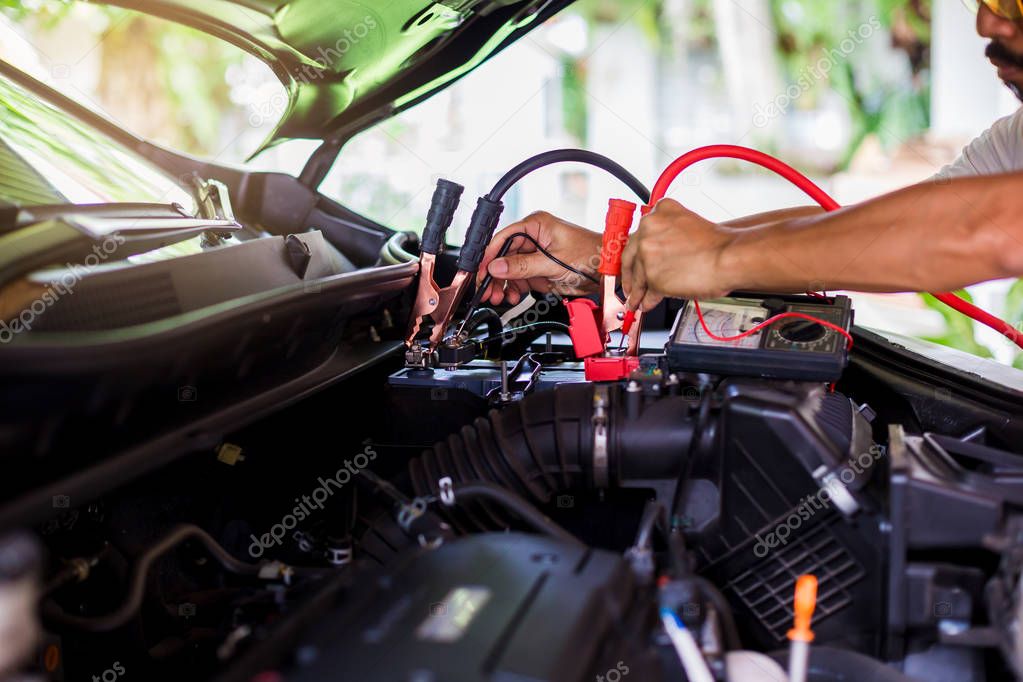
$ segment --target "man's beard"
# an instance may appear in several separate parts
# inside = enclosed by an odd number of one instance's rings
[[[988,58],[1023,70],[1023,55],[1018,55],[1014,53],[1002,44],[998,42],[992,42],[987,47],[985,53]],[[1023,102],[1023,89],[1015,83],[1005,81],[1006,86]]]

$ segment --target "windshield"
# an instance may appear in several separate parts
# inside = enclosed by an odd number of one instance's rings
[[[0,76],[0,205],[30,206],[59,203],[110,203],[114,202],[179,203],[190,213],[195,213],[192,197],[169,177],[115,141],[46,103],[11,81]]]

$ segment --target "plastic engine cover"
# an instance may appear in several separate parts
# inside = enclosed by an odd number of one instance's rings
[[[634,590],[630,574],[620,556],[609,552],[572,547],[546,537],[513,533],[470,536],[432,551],[421,551],[388,574],[363,582],[352,590],[353,607],[327,615],[309,642],[312,660],[288,679],[308,681],[375,679],[441,682],[569,682],[593,678],[593,672],[617,653],[612,627],[630,607]]]

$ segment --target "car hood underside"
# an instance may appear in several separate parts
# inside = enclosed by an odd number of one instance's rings
[[[392,0],[384,2],[364,0],[110,0],[106,2],[188,25],[237,45],[267,63],[289,91],[289,107],[264,147],[287,138],[331,139],[347,137],[426,98],[459,78],[566,6],[574,0]]]

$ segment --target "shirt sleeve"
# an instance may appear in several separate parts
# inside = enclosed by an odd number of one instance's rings
[[[933,179],[944,179],[1005,173],[1023,170],[1023,108],[1014,114],[1001,119],[966,147],[955,161],[941,170]]]

